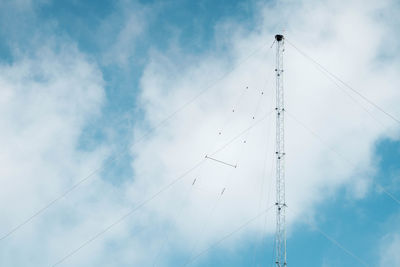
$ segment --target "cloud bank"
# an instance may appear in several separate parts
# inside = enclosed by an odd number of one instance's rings
[[[286,38],[379,105],[394,114],[400,114],[399,97],[398,57],[394,54],[399,44],[391,32],[396,29],[398,5],[391,1],[351,1],[344,6],[333,1],[284,1],[276,3],[257,3],[254,7],[255,18],[252,28],[232,19],[220,21],[215,27],[213,51],[189,54],[174,41],[166,52],[150,48],[149,57],[140,80],[140,94],[136,104],[141,116],[132,132],[131,165],[134,175],[122,188],[104,181],[114,179],[98,173],[88,182],[3,242],[0,257],[1,266],[50,266],[118,220],[124,214],[209,155],[238,167],[234,168],[208,159],[166,191],[70,257],[62,264],[74,266],[179,266],[217,240],[274,203],[274,50],[270,48],[274,35],[283,29]],[[100,64],[116,63],[124,67],[133,53],[129,48],[146,31],[144,11],[128,14],[114,45],[109,45],[98,64],[80,51],[71,40],[50,38],[31,48],[32,53],[17,53],[12,64],[3,64],[0,68],[0,131],[2,189],[0,195],[2,215],[1,229],[10,229],[102,164],[108,158],[110,147],[102,146],[89,150],[81,146],[81,135],[101,113],[106,97]],[[366,197],[378,181],[374,180],[376,166],[373,151],[375,142],[381,138],[399,139],[399,126],[345,88],[339,89],[287,43],[285,54],[287,193],[289,237],[295,223],[313,220],[319,205],[345,187],[351,200]],[[226,250],[234,248],[243,240],[262,235],[271,238],[274,231],[274,209],[222,244]],[[160,127],[158,123],[204,89],[209,89]],[[394,236],[389,241],[384,253],[394,251],[398,240]],[[137,144],[139,137],[153,127],[158,127],[151,135]],[[251,130],[237,136],[251,125]]]
[[[232,21],[223,21],[215,27],[216,51],[198,55],[181,54],[177,48],[171,48],[171,53],[154,53],[141,80],[142,89],[141,102],[148,125],[154,126],[188,99],[202,90],[202,86],[213,82],[261,45],[265,46],[187,108],[143,144],[133,150],[135,157],[133,165],[136,174],[131,195],[142,197],[186,170],[199,159],[210,153],[252,123],[254,114],[258,117],[273,110],[274,80],[274,52],[267,47],[272,43],[274,34],[283,28],[287,40],[306,52],[374,102],[394,114],[400,114],[397,70],[399,65],[397,57],[385,58],[386,36],[390,34],[394,21],[386,16],[396,5],[388,0],[381,3],[353,1],[345,5],[330,1],[321,2],[309,1],[297,2],[285,1],[275,5],[259,4],[260,14],[254,28],[249,30]],[[378,181],[373,180],[376,165],[372,154],[375,142],[381,138],[398,138],[398,125],[344,87],[340,89],[287,43],[285,54],[286,121],[287,181],[288,224],[312,219],[318,205],[328,198],[333,197],[339,188],[345,187],[350,199],[364,198]],[[187,179],[175,187],[159,201],[151,204],[147,210],[161,223],[165,222],[173,226],[172,235],[180,240],[169,241],[192,255],[250,218],[274,202],[273,139],[274,125],[272,117],[216,155],[218,159],[238,165],[236,170],[211,161],[188,175]],[[250,226],[244,235],[262,232],[266,224],[262,220]],[[274,232],[272,211],[268,215],[266,229],[269,236]],[[157,233],[154,242],[163,244]]]

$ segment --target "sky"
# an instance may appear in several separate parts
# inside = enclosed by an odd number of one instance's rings
[[[275,200],[275,33],[284,34],[285,137],[287,256],[288,266],[400,266],[400,89],[400,33],[400,4],[394,0],[372,1],[294,0],[272,1],[201,0],[149,1],[108,0],[64,1],[40,0],[0,0],[0,266],[157,266],[161,267],[180,266],[274,266]]]

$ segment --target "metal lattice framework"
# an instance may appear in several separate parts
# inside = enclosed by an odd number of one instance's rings
[[[283,35],[275,35],[276,43],[276,66],[275,70],[276,74],[276,204],[276,225],[275,248],[275,258],[276,266],[281,267],[286,266],[286,238],[285,215],[286,202],[285,201],[285,171],[284,128],[284,99],[283,76],[283,63],[284,41]]]

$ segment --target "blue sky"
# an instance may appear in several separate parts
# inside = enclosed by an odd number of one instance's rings
[[[162,1],[101,1],[1,0],[0,5],[0,128],[5,129],[0,138],[1,209],[0,232],[2,236],[38,211],[38,215],[0,241],[0,266],[72,266],[184,266],[188,259],[195,257],[189,266],[273,266],[274,209],[268,212],[228,238],[220,239],[274,203],[274,165],[273,158],[274,116],[266,116],[261,123],[225,147],[228,141],[264,115],[274,109],[273,34],[283,31],[289,40],[395,117],[400,118],[399,69],[400,65],[397,12],[400,8],[396,1],[350,1],[346,7],[332,1]],[[287,118],[288,266],[400,266],[400,202],[400,125],[342,85],[335,84],[287,43],[285,54],[285,85],[288,111],[295,119]],[[152,198],[156,192],[220,146],[224,148],[214,156],[239,165],[236,171],[207,161],[166,190]],[[144,206],[125,218],[124,214],[149,199]],[[170,115],[174,114],[166,123],[158,124]]]

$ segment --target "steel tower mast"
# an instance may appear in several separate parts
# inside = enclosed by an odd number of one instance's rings
[[[286,237],[285,214],[286,203],[285,200],[285,167],[284,160],[285,156],[284,147],[284,99],[283,76],[283,63],[284,41],[284,36],[279,34],[275,35],[276,47],[276,66],[275,70],[276,74],[276,145],[276,201],[276,224],[275,247],[275,262],[277,267],[283,267],[287,265],[286,258]]]

